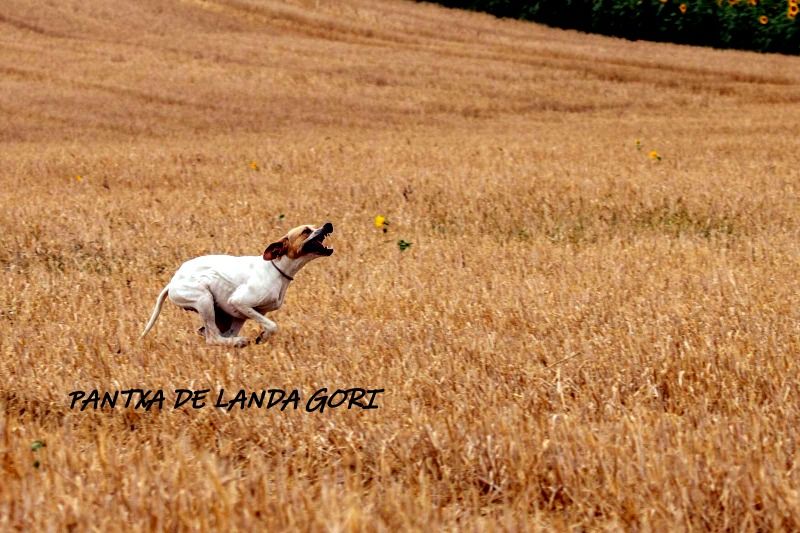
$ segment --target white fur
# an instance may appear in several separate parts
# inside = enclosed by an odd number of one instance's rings
[[[204,323],[203,333],[208,344],[216,344],[243,347],[250,343],[248,338],[237,336],[246,319],[252,319],[258,322],[262,330],[255,342],[261,342],[277,330],[277,325],[263,315],[267,312],[281,308],[290,281],[278,269],[291,278],[306,264],[319,255],[306,255],[292,259],[285,255],[274,260],[274,264],[260,256],[207,255],[195,258],[182,264],[159,296],[152,314],[140,338],[145,336],[155,324],[166,296],[179,307],[198,312]],[[227,331],[220,331],[215,319],[215,306],[234,318]]]

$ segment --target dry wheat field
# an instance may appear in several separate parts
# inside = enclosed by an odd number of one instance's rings
[[[0,11],[0,530],[314,530],[318,531],[499,530],[767,531],[800,529],[800,58],[617,40],[410,2],[383,0],[3,0]],[[240,349],[209,346],[196,333],[198,317],[167,303],[152,333],[137,341],[157,296],[182,261],[203,254],[257,255],[294,225],[334,222],[333,255],[310,263],[289,288],[284,306],[271,316],[281,328],[267,343]],[[71,391],[121,391],[138,388],[165,392],[160,406],[71,407]],[[309,395],[321,389],[382,389],[374,409],[306,410]],[[238,390],[298,389],[302,400],[286,409],[212,405],[220,388],[229,399]],[[171,405],[176,389],[212,390],[204,408]],[[253,339],[259,328],[248,322],[243,333]]]

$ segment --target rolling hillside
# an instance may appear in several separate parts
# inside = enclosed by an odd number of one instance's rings
[[[0,529],[234,529],[391,530],[466,529],[792,530],[800,528],[800,471],[797,467],[800,414],[800,166],[800,58],[610,39],[406,1],[4,0],[0,6],[0,412]],[[167,304],[153,332],[136,342],[158,294],[182,261],[204,254],[256,255],[296,224],[334,222],[334,256],[310,263],[290,287],[283,307],[271,316],[281,329],[268,343],[237,350],[208,346],[196,333],[196,317]],[[140,389],[211,389],[212,393],[297,388],[306,397],[322,387],[384,389],[375,410],[201,409],[70,408],[70,391]],[[390,221],[385,233],[373,223],[378,214]]]

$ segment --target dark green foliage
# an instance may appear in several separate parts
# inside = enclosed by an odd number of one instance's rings
[[[438,0],[443,5],[487,12],[499,16],[535,21],[553,26],[622,37],[630,39],[642,39],[719,47],[794,54],[800,53],[800,16],[790,16],[796,9],[794,0],[759,0],[755,3],[748,0],[668,0],[664,2],[655,0]],[[766,23],[762,23],[761,16],[766,17]],[[681,9],[681,5],[685,5],[685,13]]]

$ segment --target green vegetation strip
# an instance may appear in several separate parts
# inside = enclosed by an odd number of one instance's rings
[[[800,24],[798,20],[798,0],[537,0],[528,1],[502,0],[440,0],[436,3],[447,6],[487,12],[500,17],[508,17],[534,21],[557,27],[628,38],[718,47],[793,54],[800,54]]]

